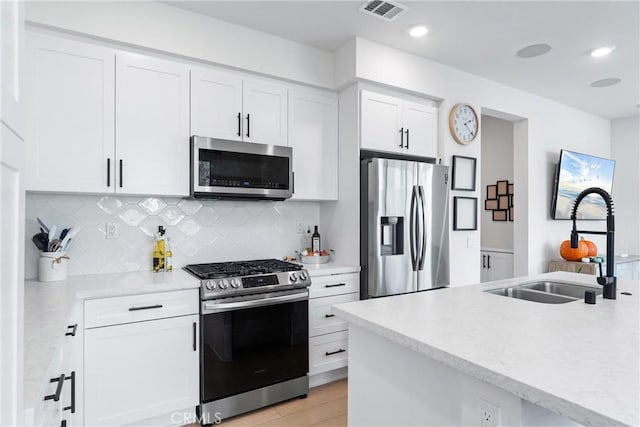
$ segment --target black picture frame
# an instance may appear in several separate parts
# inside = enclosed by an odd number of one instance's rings
[[[460,156],[453,155],[452,158],[452,190],[471,191],[476,191],[476,173],[477,159],[472,157]]]
[[[503,181],[498,181],[496,182],[497,190],[497,195],[500,196],[504,195],[508,195],[508,188],[509,184],[508,180],[501,180]]]
[[[468,231],[477,230],[477,198],[473,197],[459,197],[454,197],[453,216],[453,229],[457,231]]]
[[[497,185],[487,185],[487,194],[486,198],[489,200],[497,200]]]

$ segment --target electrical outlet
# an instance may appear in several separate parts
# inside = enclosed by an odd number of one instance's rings
[[[105,235],[106,239],[114,239],[118,238],[118,227],[117,223],[109,222],[106,225],[106,233]]]
[[[479,406],[480,420],[480,427],[500,427],[500,408],[482,399],[478,399]]]
[[[305,222],[303,221],[298,221],[297,219],[296,224],[296,233],[301,234],[303,234],[305,231]]]

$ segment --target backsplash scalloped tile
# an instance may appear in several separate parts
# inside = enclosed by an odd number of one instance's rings
[[[216,201],[169,198],[79,195],[29,194],[26,198],[26,244],[25,277],[29,279],[36,278],[39,253],[30,238],[39,231],[37,216],[49,224],[56,224],[59,230],[68,226],[80,227],[80,232],[69,246],[69,275],[90,274],[150,270],[155,231],[159,225],[164,225],[171,240],[175,267],[191,263],[214,262],[266,258],[280,258],[302,247],[304,236],[295,232],[296,220],[319,224],[320,208],[319,202]],[[106,239],[106,222],[118,224],[118,239]]]

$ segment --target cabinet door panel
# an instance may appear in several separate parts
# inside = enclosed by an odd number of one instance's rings
[[[286,146],[287,144],[287,87],[258,81],[245,80],[243,87],[243,106],[244,110],[243,123],[243,141]]]
[[[213,71],[193,69],[191,73],[191,133],[195,135],[232,140],[242,141],[242,79],[231,74]],[[237,115],[241,116],[239,121]]]
[[[320,93],[292,90],[289,93],[289,144],[293,149],[293,170],[295,174],[295,188],[294,199],[328,200],[337,200],[338,186],[338,142],[337,138],[338,126],[337,120],[338,114],[337,99],[333,96],[328,96]]]
[[[17,0],[3,0],[0,4],[0,38],[2,42],[0,60],[0,120],[18,136],[24,139],[23,126],[23,112],[21,104],[21,81],[24,21],[24,2]]]
[[[117,54],[116,65],[116,152],[118,164],[118,179],[117,192],[127,194],[144,194],[185,196],[189,194],[189,68],[182,64],[131,54]],[[122,172],[119,168],[122,160]]]
[[[438,110],[433,107],[406,101],[405,100],[403,110],[403,123],[405,130],[405,144],[409,146],[408,152],[413,155],[433,157],[437,157],[437,136]]]
[[[403,152],[404,149],[400,147],[401,139],[400,131],[402,126],[401,122],[402,118],[402,101],[396,98],[367,91],[361,91],[361,148],[371,150],[380,151]]]
[[[199,348],[193,344],[193,325],[198,323],[198,315],[172,318],[85,330],[85,425],[123,425],[197,405],[199,396]]]
[[[27,39],[26,90],[27,121],[26,126],[27,160],[26,189],[38,191],[85,192],[112,192],[114,187],[113,172],[111,168],[111,187],[107,186],[108,158],[113,169],[114,162],[114,55],[111,50],[97,46],[34,34],[30,34]]]

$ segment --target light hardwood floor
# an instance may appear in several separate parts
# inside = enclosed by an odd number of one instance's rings
[[[297,427],[310,426],[318,427],[323,426],[347,426],[347,378],[334,382],[313,388],[306,399],[294,399],[222,421],[220,425],[225,427],[242,426],[255,426],[270,427],[293,426]]]

